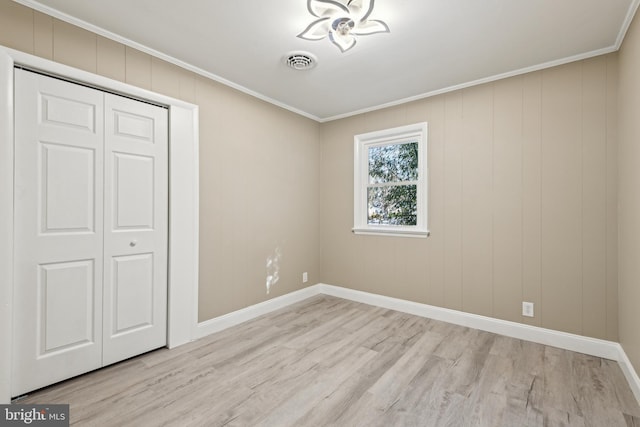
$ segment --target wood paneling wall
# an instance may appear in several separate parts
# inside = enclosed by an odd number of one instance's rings
[[[257,100],[151,56],[7,0],[0,0],[0,44],[194,103],[201,108],[201,221],[200,320],[205,320],[299,288],[301,271],[309,271],[310,283],[323,282],[544,327],[615,340],[618,334],[617,255],[617,54],[611,54],[320,125]],[[429,221],[432,234],[427,240],[352,235],[353,134],[423,121],[429,121]],[[265,261],[280,245],[283,253],[281,280],[269,296],[265,294]],[[535,302],[536,318],[521,317],[521,301]],[[622,319],[626,326],[636,318]]]
[[[616,125],[617,56],[612,54],[486,84],[323,125],[321,177],[321,278],[323,282],[488,316],[600,338],[617,340],[617,200]],[[429,122],[429,220],[431,236],[424,239],[352,235],[353,195],[352,187],[353,135],[421,121]],[[535,318],[521,317],[521,301],[535,302]]]
[[[200,109],[200,254],[199,319],[203,321],[301,288],[319,281],[318,195],[319,191],[319,123],[258,100],[145,53],[38,12],[9,0],[0,0],[0,44],[9,47],[199,105]],[[276,249],[282,252],[278,282],[266,293],[267,258],[275,255]],[[310,283],[302,285],[302,274],[307,271]]]
[[[640,311],[638,307],[640,300],[640,134],[640,19],[637,14],[629,29],[620,52],[619,68],[620,72],[619,129],[619,245],[619,280],[620,342],[635,368],[636,372],[640,372]]]

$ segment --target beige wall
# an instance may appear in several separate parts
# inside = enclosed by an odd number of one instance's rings
[[[640,302],[640,18],[636,15],[622,46],[619,59],[619,83],[620,87],[619,106],[619,309],[619,329],[620,341],[626,353],[636,369],[640,373],[640,310],[637,306]]]
[[[34,11],[9,0],[0,0],[0,44],[195,103],[200,106],[201,206],[199,319],[204,320],[301,288],[301,272],[309,271],[309,284],[323,282],[544,327],[614,340],[618,337],[617,147],[616,138],[618,56],[613,54],[558,67],[321,125],[260,101],[138,51]],[[353,213],[353,134],[418,122],[429,121],[430,237],[426,239],[355,236],[350,232]],[[639,232],[621,240],[621,269],[620,322],[621,338],[639,365],[640,339],[632,339],[633,311],[629,301],[640,292],[630,286],[637,264],[627,258],[633,245],[640,245],[640,224],[633,224],[635,196],[632,191],[634,150],[621,150],[621,184],[631,213],[621,217],[621,227]],[[621,70],[623,93],[630,94],[639,67],[635,26],[625,46]],[[266,261],[279,248],[282,253],[280,281],[266,296]],[[520,317],[522,300],[535,302],[536,318]],[[622,133],[637,137],[637,120],[628,119]],[[622,110],[640,100],[622,97]]]
[[[617,340],[617,183],[616,108],[617,84],[617,56],[613,54],[504,80],[326,124],[322,126],[321,199],[321,278],[323,282],[438,306],[600,338]],[[425,239],[352,235],[353,207],[353,134],[425,121],[429,123],[429,220],[431,236]],[[535,302],[535,319],[521,317],[521,301]]]
[[[200,109],[200,258],[199,319],[206,320],[301,288],[302,271],[309,272],[309,284],[319,282],[318,194],[319,190],[319,125],[310,120],[263,102],[141,52],[45,15],[8,0],[0,0],[0,44],[199,105]],[[282,254],[279,281],[266,295],[266,258],[273,256],[278,246]]]

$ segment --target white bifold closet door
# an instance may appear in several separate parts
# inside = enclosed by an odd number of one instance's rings
[[[14,253],[15,257],[12,392],[15,396],[127,358],[166,345],[167,299],[168,124],[167,109],[27,71],[15,69],[15,194]]]

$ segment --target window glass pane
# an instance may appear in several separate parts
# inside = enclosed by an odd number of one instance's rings
[[[368,152],[369,184],[392,182],[414,181],[418,179],[418,142],[407,143],[369,147]]]
[[[368,215],[367,220],[368,224],[409,226],[413,226],[417,225],[417,185],[399,185],[397,186],[371,187],[367,188],[368,208]]]

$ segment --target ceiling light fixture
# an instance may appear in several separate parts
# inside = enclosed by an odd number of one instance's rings
[[[317,18],[303,31],[297,36],[303,39],[314,41],[321,40],[328,36],[331,41],[344,53],[356,44],[356,36],[363,36],[377,33],[390,32],[389,27],[382,21],[368,19],[373,10],[375,0],[307,0],[307,6],[310,13]]]

